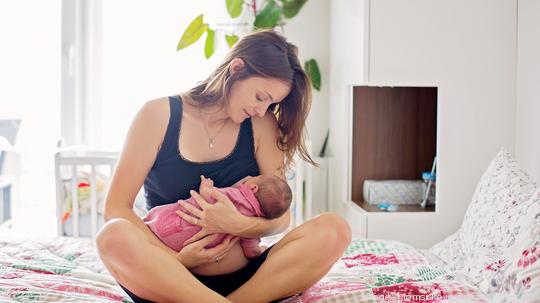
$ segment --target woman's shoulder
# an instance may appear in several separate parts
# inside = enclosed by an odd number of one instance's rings
[[[141,109],[143,111],[145,111],[149,113],[159,114],[160,113],[169,113],[169,97],[165,96],[150,100],[144,103]]]
[[[256,116],[251,117],[252,121],[253,128],[255,135],[258,133],[262,134],[275,133],[278,129],[278,125],[277,120],[274,114],[269,111],[262,117]]]
[[[161,97],[159,98],[153,99],[146,102],[142,106],[139,111],[139,115],[145,120],[149,122],[158,122],[163,120],[168,121],[170,114],[170,110],[169,101],[168,97]]]
[[[251,118],[252,120],[253,134],[255,142],[256,149],[259,147],[261,142],[266,141],[276,142],[275,139],[279,137],[279,133],[278,124],[277,120],[274,114],[269,111],[262,117],[255,116]]]
[[[156,137],[160,138],[166,131],[170,115],[168,97],[161,97],[145,102],[139,110],[135,118],[134,117],[133,127],[138,136],[151,137]]]

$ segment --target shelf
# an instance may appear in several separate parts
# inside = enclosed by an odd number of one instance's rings
[[[422,208],[419,204],[413,205],[399,205],[398,209],[394,211],[387,211],[379,209],[377,205],[372,205],[364,201],[352,201],[360,207],[367,212],[389,213],[404,212],[435,212],[435,205],[427,205],[426,208]]]

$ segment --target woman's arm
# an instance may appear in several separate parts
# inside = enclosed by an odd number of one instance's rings
[[[228,197],[215,188],[211,189],[206,189],[204,195],[210,196],[217,200],[215,204],[209,204],[205,198],[195,191],[190,192],[202,209],[199,209],[189,203],[181,202],[181,204],[189,213],[179,210],[176,213],[185,220],[193,224],[201,226],[202,230],[191,238],[184,242],[184,246],[211,234],[222,233],[248,238],[257,238],[279,233],[288,227],[289,223],[289,209],[279,218],[270,220],[260,217],[254,217],[246,216],[240,213]],[[285,216],[287,221],[283,220]],[[286,221],[286,225],[280,225],[285,223]]]
[[[267,112],[264,117],[260,118],[255,116],[252,120],[255,142],[255,155],[259,168],[261,174],[273,174],[285,180],[284,169],[284,153],[278,148],[277,144],[279,137],[279,131],[276,117],[271,112]],[[290,225],[290,208],[281,217],[274,219],[268,219],[257,217],[250,217],[244,216],[241,225],[242,229],[235,233],[236,235],[254,238],[268,236],[284,231]]]
[[[139,110],[132,123],[129,130],[118,162],[113,176],[105,204],[104,216],[106,221],[116,218],[125,218],[146,234],[152,243],[172,254],[176,255],[176,252],[162,243],[133,211],[133,206],[135,198],[143,183],[145,178],[154,162],[166,131],[170,114],[168,100],[165,98],[148,102]]]
[[[290,224],[290,208],[281,217],[274,219],[267,219],[259,217],[244,217],[243,222],[240,226],[241,227],[236,233],[232,233],[235,235],[248,238],[258,238],[273,235],[282,232],[287,229]]]

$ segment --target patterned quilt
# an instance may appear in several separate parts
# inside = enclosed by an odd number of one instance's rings
[[[483,294],[440,266],[429,261],[426,254],[400,242],[354,239],[343,256],[320,282],[303,293],[282,301],[283,303],[318,302],[374,303],[405,302],[425,303],[450,302],[489,302]],[[65,237],[47,240],[32,241],[14,240],[0,240],[0,302],[133,302],[118,286],[102,265],[90,240]]]
[[[324,303],[332,302],[355,303],[389,303],[394,302],[427,303],[450,302],[489,302],[488,298],[476,288],[466,283],[465,279],[446,270],[444,264],[433,255],[426,251],[420,251],[409,245],[400,242],[385,240],[354,239],[342,257],[322,280],[302,294],[283,301],[289,303],[311,302]]]
[[[99,260],[95,247],[89,239],[61,237],[61,238],[33,240],[0,239],[0,302],[132,302],[109,274]]]

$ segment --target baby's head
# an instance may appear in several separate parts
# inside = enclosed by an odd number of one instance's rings
[[[292,199],[292,193],[288,184],[282,179],[274,175],[266,174],[268,175],[261,175],[253,177],[249,177],[245,179],[244,184],[248,185],[255,195],[259,202],[264,213],[267,218],[271,219],[279,217],[288,209]]]

